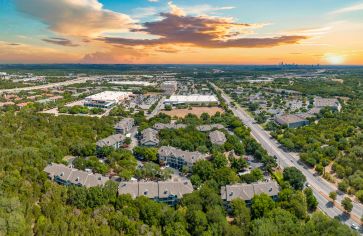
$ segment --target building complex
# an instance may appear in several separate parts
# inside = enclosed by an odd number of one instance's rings
[[[129,98],[132,94],[131,92],[108,91],[107,91],[100,93],[89,96],[85,98],[84,105],[90,107],[105,108],[109,108],[115,105],[120,103],[125,100]]]
[[[178,129],[185,128],[188,126],[184,124],[177,124],[171,123],[167,124],[161,123],[157,123],[155,124],[154,124],[153,128],[157,130],[168,129]]]
[[[266,194],[276,200],[279,192],[280,191],[279,186],[276,181],[271,181],[269,182],[265,182],[249,184],[238,184],[222,186],[221,189],[221,197],[223,201],[229,202],[235,199],[241,199],[249,203],[251,202],[252,198],[256,195],[262,194],[262,193]]]
[[[119,134],[124,134],[124,135],[130,132],[134,125],[134,119],[132,118],[125,118],[117,123],[114,127],[116,133]]]
[[[102,186],[110,179],[99,174],[95,174],[91,172],[88,172],[76,169],[70,166],[66,166],[62,164],[58,164],[52,163],[47,166],[44,170],[48,175],[49,178],[60,184],[68,186],[69,185],[73,185],[89,187]]]
[[[166,165],[176,169],[181,169],[185,166],[189,168],[193,168],[191,167],[198,161],[207,159],[208,155],[200,153],[201,152],[194,152],[186,151],[172,147],[168,146],[163,146],[159,148],[158,152],[159,162]]]
[[[140,144],[143,146],[147,146],[151,147],[154,146],[158,146],[159,144],[158,131],[155,131],[157,130],[151,128],[147,128],[141,132],[141,137]]]
[[[126,137],[122,134],[115,134],[103,139],[97,141],[96,145],[97,149],[105,148],[106,147],[111,147],[115,149],[117,149],[121,148],[124,143]]]
[[[208,125],[200,125],[196,127],[197,130],[203,132],[208,132],[214,130],[224,129],[224,126],[221,124],[212,124]]]
[[[165,203],[169,205],[175,206],[178,202],[183,196],[183,195],[188,194],[193,192],[193,186],[189,180],[180,181],[182,180],[175,181],[171,181],[167,181],[151,182],[152,181],[144,182],[122,182],[119,184],[118,191],[118,195],[126,194],[130,194],[134,198],[141,196],[144,196],[155,201]]]
[[[341,111],[342,106],[338,100],[339,99],[333,98],[314,98],[314,107],[318,108],[322,108],[329,107],[337,111]]]
[[[276,116],[275,119],[276,122],[281,125],[285,125],[289,128],[296,128],[310,124],[309,123],[309,121],[305,118],[307,117],[297,114],[288,114],[286,115]]]

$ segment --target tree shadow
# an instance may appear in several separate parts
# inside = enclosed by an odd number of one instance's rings
[[[326,207],[329,208],[333,208],[334,207],[334,203],[331,201],[330,201],[326,203]]]
[[[350,219],[350,214],[345,212],[343,212],[343,213],[334,217],[335,218],[339,220],[340,221],[344,222]]]

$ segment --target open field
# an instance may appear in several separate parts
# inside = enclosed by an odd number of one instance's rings
[[[217,107],[194,107],[190,110],[191,109],[174,109],[170,111],[160,111],[163,113],[168,115],[172,117],[177,116],[175,117],[182,118],[186,116],[186,115],[190,113],[198,116],[199,118],[202,113],[207,113],[212,116],[218,112],[224,113],[223,112],[223,110],[221,108]]]

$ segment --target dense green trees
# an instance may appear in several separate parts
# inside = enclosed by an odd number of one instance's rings
[[[306,182],[306,177],[295,167],[287,167],[289,168],[285,168],[283,172],[283,176],[284,180],[288,182],[294,189],[298,190],[302,190],[304,186],[305,180]]]
[[[311,188],[306,188],[305,190],[304,188],[304,193],[306,198],[307,204],[309,210],[312,211],[316,210],[317,206],[318,206],[318,202],[314,195],[313,196],[313,192]]]
[[[253,197],[252,201],[251,210],[251,217],[255,219],[260,218],[267,215],[275,206],[275,204],[271,197],[266,194],[260,194],[262,195],[257,195]]]
[[[185,129],[164,129],[159,132],[160,144],[160,145],[177,147],[178,148],[191,151],[201,150],[201,147],[205,147],[210,146],[210,144],[206,133],[200,132],[196,130],[191,127],[189,127]]]
[[[334,203],[337,197],[337,195],[336,191],[331,192],[329,193],[329,197],[331,198]]]
[[[135,156],[143,160],[148,161],[157,161],[157,157],[158,151],[156,148],[152,148],[146,147],[136,146],[133,150]]]
[[[345,197],[342,201],[341,203],[345,210],[345,211],[350,213],[352,211],[353,207],[352,201],[349,197]]]

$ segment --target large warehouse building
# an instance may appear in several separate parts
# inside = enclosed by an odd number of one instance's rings
[[[131,92],[108,91],[107,91],[100,93],[90,96],[86,97],[85,100],[84,104],[85,106],[103,108],[109,108],[129,98],[132,94]]]
[[[176,105],[181,104],[209,104],[214,103],[218,104],[218,99],[213,95],[200,95],[196,94],[198,95],[180,96],[172,96],[164,101],[164,104]]]

